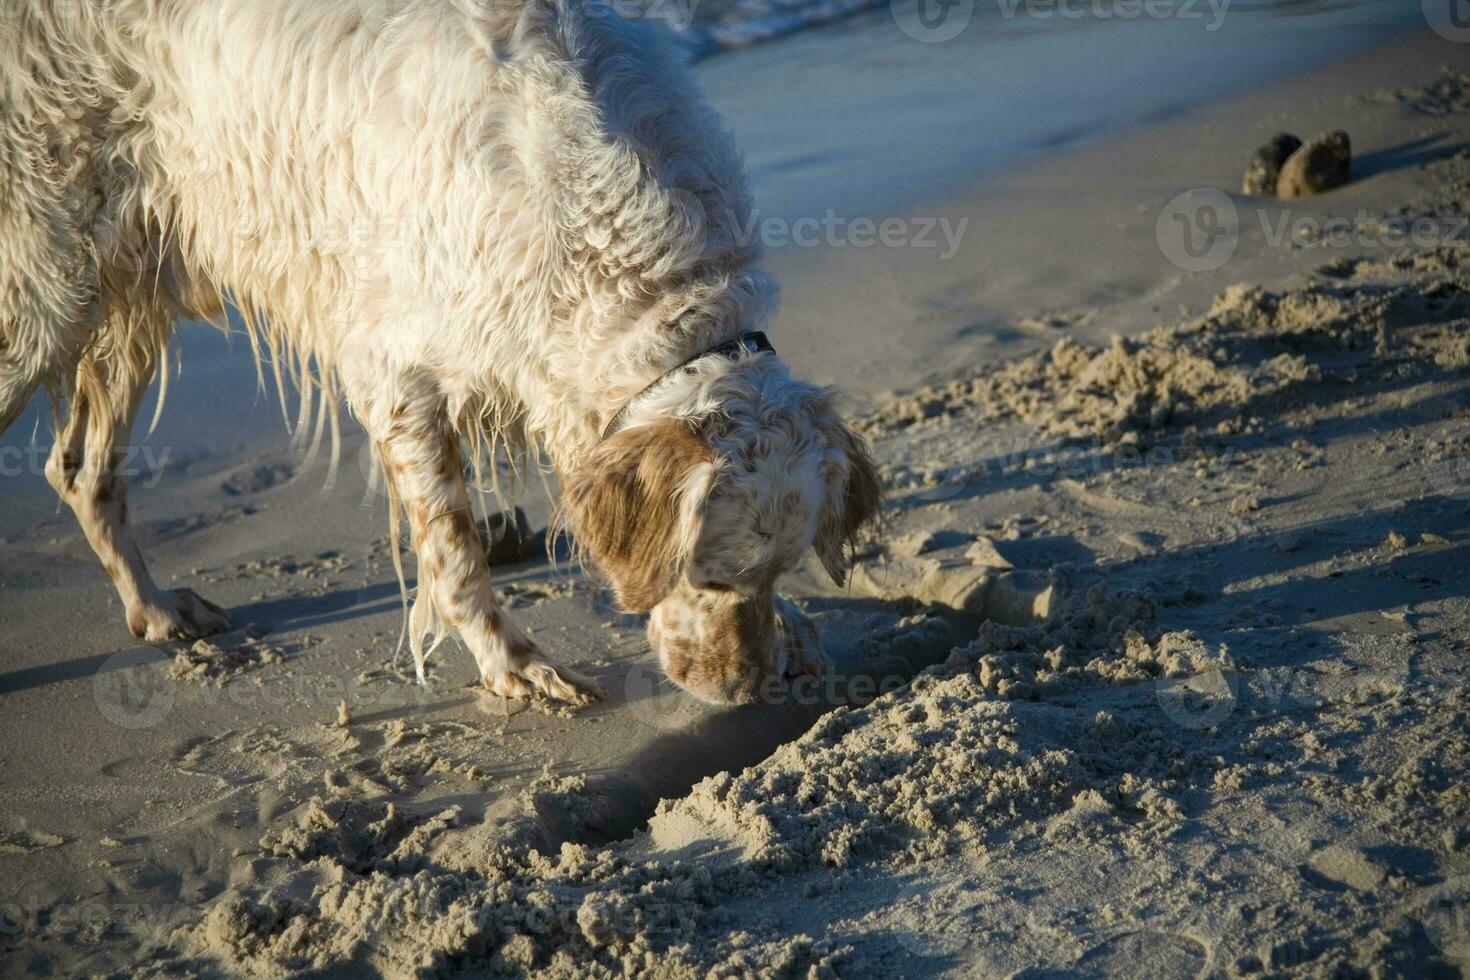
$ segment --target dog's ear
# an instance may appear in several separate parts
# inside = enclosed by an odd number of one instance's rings
[[[660,602],[672,589],[700,534],[705,504],[716,474],[714,451],[689,423],[678,419],[664,419],[652,424],[626,429],[599,445],[564,487],[561,505],[582,548],[589,552],[610,581],[620,606],[627,612],[643,612]]]
[[[833,418],[820,426],[832,450],[825,464],[828,493],[818,524],[814,548],[824,567],[837,585],[845,585],[850,567],[849,552],[860,530],[878,516],[881,499],[880,482],[865,441],[842,422]]]

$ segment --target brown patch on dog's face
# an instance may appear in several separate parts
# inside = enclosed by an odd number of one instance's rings
[[[706,702],[732,704],[756,703],[766,679],[780,676],[783,671],[775,621],[773,588],[767,586],[751,594],[693,588],[685,583],[668,596],[653,610],[648,629],[650,641],[668,678]]]
[[[568,482],[562,500],[578,538],[610,580],[620,606],[628,612],[647,611],[670,593],[699,534],[701,509],[714,478],[714,451],[687,422],[675,418],[622,431],[595,449],[582,469]]]

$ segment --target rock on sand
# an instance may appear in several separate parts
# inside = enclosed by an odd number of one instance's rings
[[[1302,146],[1301,140],[1292,134],[1283,132],[1278,134],[1256,151],[1247,167],[1242,186],[1244,194],[1260,196],[1271,196],[1276,193],[1279,175],[1286,160]]]
[[[1323,134],[1293,152],[1282,167],[1277,182],[1277,197],[1282,200],[1289,200],[1322,192],[1342,186],[1349,181],[1351,166],[1351,147],[1348,135],[1341,130]]]

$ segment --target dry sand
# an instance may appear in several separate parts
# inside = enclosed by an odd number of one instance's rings
[[[1008,243],[1020,255],[1041,255],[1075,221],[1084,245],[1106,247],[1121,222],[1119,295],[1041,277],[987,290],[984,238],[947,263],[903,267],[905,312],[866,310],[912,332],[913,360],[881,368],[896,393],[866,389],[850,350],[810,367],[848,383],[886,479],[888,517],[850,591],[836,594],[807,569],[786,586],[825,630],[837,674],[779,704],[716,712],[669,688],[652,669],[636,618],[617,615],[582,575],[538,561],[499,570],[499,591],[548,648],[602,680],[610,700],[574,714],[490,699],[475,691],[470,658],[452,647],[435,658],[427,692],[393,658],[400,613],[381,513],[351,467],[331,493],[287,450],[183,459],[138,504],[155,568],[232,608],[238,631],[185,648],[116,647],[121,617],[72,523],[19,492],[5,519],[0,611],[6,633],[0,845],[4,973],[212,974],[505,972],[557,976],[1101,975],[1451,975],[1470,966],[1470,607],[1462,590],[1470,515],[1470,255],[1461,239],[1374,245],[1365,233],[1406,215],[1456,230],[1470,191],[1465,78],[1432,68],[1460,51],[1420,36],[1113,140],[1033,162],[1032,175],[1073,178],[1092,205],[1038,191],[996,205],[993,186],[953,192],[947,212],[1000,219],[1027,209],[1034,234]],[[1235,186],[1250,151],[1292,106],[1306,132],[1346,123],[1364,154],[1417,143],[1339,193],[1287,209],[1236,198],[1243,231],[1231,261],[1190,276],[1160,257],[1157,214],[1183,189]],[[821,304],[854,306],[880,256],[835,251],[775,258],[793,284],[797,367],[810,356]],[[1266,242],[1256,215],[1346,215],[1355,231],[1348,246],[1307,234]],[[1186,172],[1160,145],[1229,149],[1219,174]],[[888,344],[858,316],[863,345]]]

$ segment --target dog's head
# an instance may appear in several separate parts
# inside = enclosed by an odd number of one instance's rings
[[[606,574],[621,607],[628,612],[650,611],[649,638],[668,677],[701,699],[721,703],[752,702],[767,678],[785,673],[786,645],[778,627],[774,582],[813,549],[838,585],[847,579],[849,546],[860,528],[877,514],[880,487],[865,443],[836,416],[825,393],[802,386],[795,395],[765,401],[755,392],[744,398],[725,399],[717,410],[691,420],[665,416],[625,429],[599,445],[564,488],[563,505],[581,544]]]

